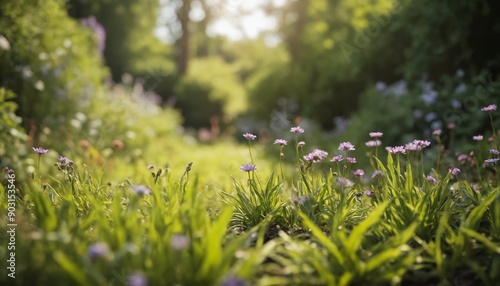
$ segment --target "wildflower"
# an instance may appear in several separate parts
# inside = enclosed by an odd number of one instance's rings
[[[41,147],[36,147],[38,148],[32,147],[33,151],[38,154],[40,155],[45,154],[49,151],[48,150]]]
[[[320,162],[325,159],[328,155],[329,154],[325,151],[317,149],[314,150],[314,151],[305,156],[304,157],[305,160],[312,163],[316,163]]]
[[[412,142],[408,143],[405,145],[405,149],[408,151],[419,151],[429,146],[430,146],[431,143],[429,141],[423,140],[413,140]]]
[[[88,257],[92,260],[94,260],[100,257],[108,255],[111,252],[107,244],[102,242],[98,242],[90,245],[89,246],[87,252]]]
[[[353,183],[353,182],[346,178],[342,177],[338,177],[336,180],[336,183],[340,186],[344,187],[348,187],[354,184]]]
[[[274,143],[275,144],[283,146],[287,145],[287,141],[283,139],[276,139]]]
[[[292,127],[290,131],[290,132],[298,134],[296,133],[304,133],[304,129],[299,126],[295,127]]]
[[[347,157],[346,160],[348,163],[357,163],[357,162],[356,158],[352,157]]]
[[[171,246],[176,250],[180,250],[185,249],[188,245],[189,244],[189,240],[187,236],[180,234],[176,234],[172,236],[171,241]]]
[[[6,168],[7,175],[8,173],[9,175],[14,174],[14,170],[9,168]]]
[[[372,190],[366,190],[363,192],[366,196],[371,197],[375,192]]]
[[[358,169],[354,171],[353,170],[354,175],[358,177],[360,177],[364,175],[365,174],[363,170],[362,169]]]
[[[344,142],[340,143],[338,150],[348,151],[352,151],[355,150],[354,146],[349,142]]]
[[[258,137],[255,135],[250,133],[247,133],[243,134],[243,137],[248,140],[254,140]]]
[[[245,280],[239,277],[230,275],[225,277],[221,284],[221,286],[244,286],[246,285]]]
[[[490,149],[489,152],[490,153],[496,155],[500,155],[500,152],[499,151],[494,149]]]
[[[438,130],[434,130],[432,133],[433,136],[440,136],[442,132],[442,130],[441,129],[436,129]]]
[[[473,136],[473,140],[478,141],[482,141],[483,139],[483,135],[476,135],[478,136]]]
[[[370,132],[369,135],[370,137],[375,138],[379,138],[383,136],[383,133],[379,132]]]
[[[382,142],[379,140],[373,140],[369,141],[365,143],[367,147],[375,147],[380,146]]]
[[[60,155],[59,159],[58,159],[60,163],[65,164],[70,164],[74,162],[70,160],[67,157],[61,156]]]
[[[258,169],[253,164],[249,163],[247,164],[245,164],[240,167],[240,170],[247,172],[254,171]]]
[[[485,163],[496,164],[496,162],[500,161],[500,158],[490,158],[492,159],[487,159],[484,161]]]
[[[379,177],[377,176],[383,177],[384,175],[384,173],[380,170],[375,170],[371,177],[372,178]]]
[[[426,178],[428,181],[434,184],[438,183],[437,182],[437,180],[431,175],[427,175]]]
[[[337,163],[343,160],[343,156],[341,155],[337,155],[339,156],[335,156],[329,161],[332,162]]]
[[[307,201],[308,199],[309,201],[309,197],[307,196],[292,196],[292,201],[300,205],[304,205]]]
[[[305,142],[303,141],[301,141],[297,143],[297,145],[300,149],[301,148],[305,146]]]
[[[389,153],[393,154],[397,154],[401,153],[402,154],[406,154],[406,150],[404,146],[397,146],[393,147],[389,147],[385,148],[387,149]]]
[[[460,169],[455,167],[451,167],[450,169],[449,167],[449,173],[450,173],[455,176],[459,174],[461,171]]]
[[[481,108],[481,111],[492,112],[490,111],[495,111],[497,108],[496,104],[491,104],[491,105]]]
[[[458,161],[462,162],[467,160],[468,159],[468,155],[464,154],[460,154],[457,158]]]
[[[454,129],[456,127],[455,123],[451,122],[447,124],[448,129]]]
[[[146,286],[148,283],[148,281],[146,277],[140,273],[136,273],[129,275],[127,278],[128,286]]]
[[[144,195],[148,195],[152,194],[152,190],[149,188],[143,185],[138,185],[136,186],[132,185],[131,188],[136,194],[141,196]]]

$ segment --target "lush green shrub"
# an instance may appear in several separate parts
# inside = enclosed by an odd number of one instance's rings
[[[0,136],[2,139],[0,142],[0,169],[7,167],[16,170],[20,168],[22,163],[21,157],[26,153],[25,144],[27,137],[24,131],[20,127],[21,119],[15,113],[18,105],[12,100],[15,98],[15,94],[11,91],[1,88],[0,89]]]

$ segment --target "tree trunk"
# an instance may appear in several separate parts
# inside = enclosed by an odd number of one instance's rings
[[[177,72],[181,75],[185,75],[187,72],[189,60],[189,44],[190,40],[189,19],[189,15],[191,4],[191,0],[183,0],[182,5],[177,14],[177,16],[181,25],[182,33],[176,44],[177,54]]]

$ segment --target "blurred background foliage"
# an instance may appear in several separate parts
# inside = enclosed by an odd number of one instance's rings
[[[2,129],[2,141],[10,142],[18,137],[33,145],[55,146],[61,150],[75,146],[82,140],[89,140],[99,148],[108,148],[113,140],[123,140],[132,149],[147,143],[153,134],[178,134],[180,130],[191,130],[204,142],[227,136],[239,136],[243,131],[259,134],[285,134],[292,125],[301,124],[320,134],[314,142],[350,141],[363,145],[369,131],[384,131],[384,145],[403,144],[414,138],[430,137],[433,129],[443,128],[447,143],[459,147],[471,143],[471,136],[489,132],[488,114],[473,112],[484,106],[500,102],[498,80],[500,61],[496,40],[500,35],[500,2],[492,0],[467,1],[365,0],[361,1],[295,0],[282,1],[262,0],[253,8],[272,18],[268,28],[254,38],[240,32],[243,36],[236,40],[212,31],[219,20],[242,24],[242,19],[255,11],[245,10],[244,1],[208,0],[46,0],[2,0],[0,4],[0,81],[4,101],[17,104],[2,109],[2,124],[12,129]],[[13,111],[21,123],[15,129],[12,125]],[[147,117],[156,113],[168,125]],[[10,130],[25,131],[25,138]],[[453,134],[450,123],[459,131]],[[8,142],[0,152],[6,153]],[[5,166],[12,158],[1,161]]]

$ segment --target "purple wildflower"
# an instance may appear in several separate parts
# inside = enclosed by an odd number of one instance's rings
[[[49,151],[48,150],[41,147],[32,147],[32,148],[34,152],[39,154],[40,155],[45,154]]]
[[[413,140],[413,141],[408,143],[405,145],[405,149],[408,151],[419,151],[429,146],[430,146],[431,143],[429,141],[423,140]]]
[[[363,170],[362,169],[358,169],[354,171],[353,170],[353,174],[358,177],[360,177],[364,175],[365,174]]]
[[[354,184],[353,183],[353,182],[346,178],[342,177],[338,177],[336,180],[336,183],[340,186],[344,187],[348,187]]]
[[[365,143],[367,147],[375,147],[380,146],[382,142],[379,140],[373,140],[369,141]]]
[[[148,280],[147,279],[143,274],[139,273],[133,273],[127,277],[128,286],[145,286],[148,284]]]
[[[450,173],[455,176],[459,174],[461,171],[460,169],[455,167],[451,167],[450,169],[449,167],[449,173]]]
[[[401,153],[402,154],[406,154],[406,150],[404,146],[396,146],[394,147],[388,147],[386,148],[389,153],[393,154],[397,154]]]
[[[248,140],[254,140],[258,137],[255,135],[250,133],[247,133],[243,134],[243,137]]]
[[[290,131],[290,132],[298,134],[296,133],[304,133],[304,129],[299,126],[295,127],[292,127]]]
[[[346,160],[348,163],[357,163],[357,162],[356,158],[352,157],[347,157]]]
[[[496,164],[496,162],[500,161],[500,158],[490,158],[492,159],[487,159],[484,161],[485,163]]]
[[[283,146],[287,145],[287,141],[283,139],[276,139],[274,143],[275,144]]]
[[[231,275],[225,277],[221,284],[221,286],[244,286],[246,285],[245,280],[239,277]]]
[[[437,182],[437,180],[431,175],[427,175],[426,178],[428,181],[434,184],[438,183]]]
[[[495,111],[497,108],[496,104],[491,104],[491,105],[481,108],[481,111],[492,112],[490,111]]]
[[[240,167],[240,171],[241,170],[245,172],[248,172],[257,170],[257,169],[254,164],[249,163],[247,164],[245,164]]]
[[[171,246],[176,250],[180,250],[185,249],[188,245],[189,244],[189,240],[187,236],[180,234],[176,234],[172,236],[171,241]]]
[[[340,143],[338,150],[349,151],[353,151],[355,150],[354,145],[349,142],[344,142]]]
[[[309,199],[309,197],[307,196],[292,196],[291,200],[296,203],[300,205],[304,205]]]
[[[149,188],[143,185],[132,185],[131,188],[136,194],[141,196],[144,195],[148,195],[152,194],[152,190]]]
[[[65,164],[70,164],[74,162],[70,160],[67,157],[61,156],[60,155],[59,159],[58,159],[60,163]]]
[[[500,152],[498,150],[494,149],[490,149],[489,152],[490,153],[496,155],[500,155]]]
[[[98,242],[90,245],[89,246],[87,252],[88,257],[92,260],[94,260],[100,257],[107,255],[111,252],[107,244],[102,242]]]
[[[469,158],[468,155],[464,154],[459,154],[461,155],[457,156],[457,160],[461,162],[465,161]]]
[[[303,157],[305,160],[311,163],[316,163],[320,162],[325,159],[328,155],[329,154],[325,151],[317,149],[314,150],[314,151]]]
[[[343,160],[343,156],[341,155],[337,155],[339,156],[335,156],[329,161],[332,162],[337,163]]]
[[[300,149],[301,148],[305,146],[305,142],[303,141],[301,141],[297,143],[297,145]]]
[[[478,135],[471,137],[474,139],[472,140],[478,141],[482,141],[483,139],[483,135]]]
[[[383,133],[379,132],[370,132],[369,135],[370,137],[375,138],[379,138],[383,136]]]

